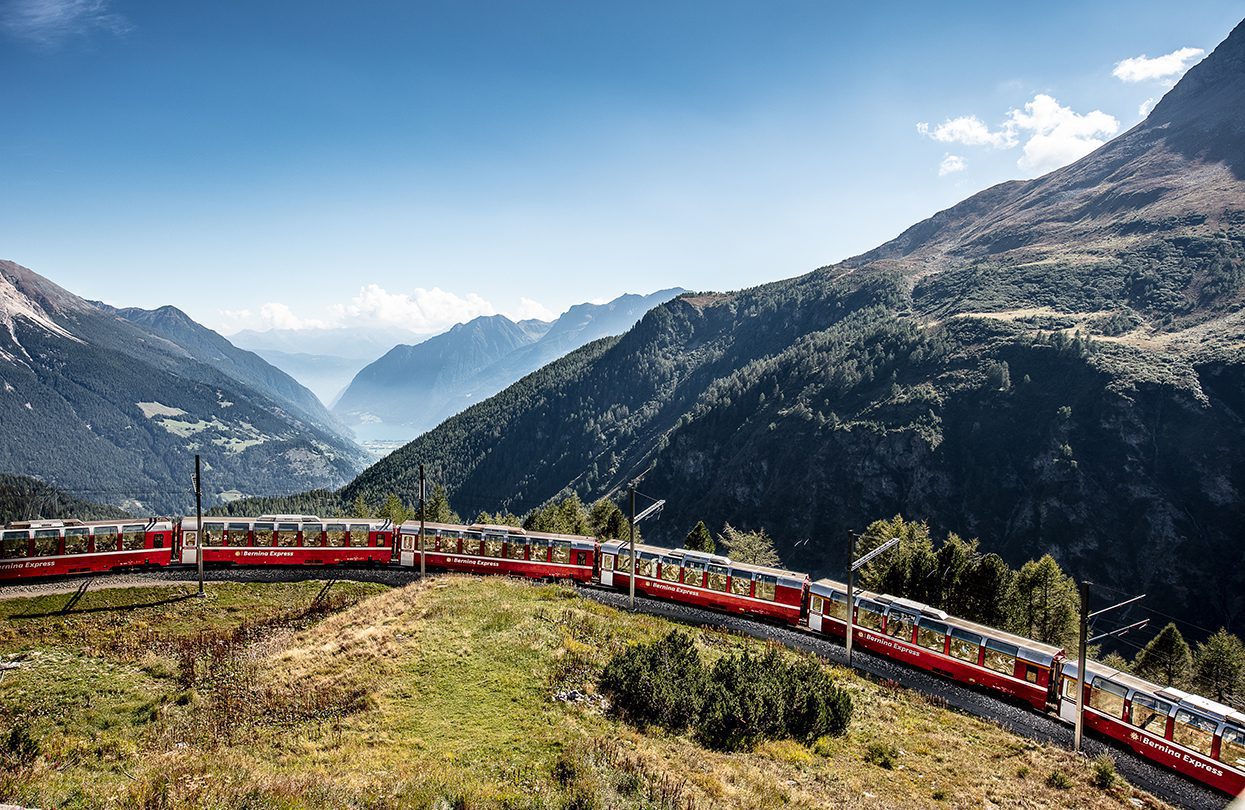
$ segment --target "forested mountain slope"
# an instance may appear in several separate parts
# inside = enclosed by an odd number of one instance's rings
[[[642,489],[669,501],[662,516],[644,527],[647,538],[677,543],[698,519],[768,530],[779,540],[785,565],[825,575],[843,570],[847,532],[898,512],[973,537],[1015,564],[1049,551],[1077,576],[1149,596],[1147,603],[1209,627],[1245,622],[1245,321],[1245,26],[1239,26],[1219,48],[1185,76],[1144,122],[1080,161],[1038,179],[998,185],[924,221],[874,251],[800,277],[734,293],[687,295],[654,310],[622,338],[589,345],[449,421],[366,471],[343,494],[378,498],[389,490],[414,499],[420,461],[428,465],[462,512],[505,507],[519,513],[568,488],[591,500],[650,468]]]
[[[223,493],[272,494],[339,484],[361,468],[364,452],[347,439],[206,362],[173,341],[80,298],[14,262],[0,261],[0,466],[0,471],[36,476],[76,495],[137,511],[179,511],[192,505],[190,478],[195,452],[203,455],[205,488],[210,503]]]

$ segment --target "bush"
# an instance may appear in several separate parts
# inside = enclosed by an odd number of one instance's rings
[[[1093,781],[1096,786],[1104,790],[1109,789],[1114,786],[1117,780],[1116,768],[1114,760],[1105,753],[1094,759],[1093,768],[1094,774]]]
[[[896,746],[888,742],[875,741],[868,745],[864,758],[865,762],[890,770],[894,768],[898,761],[900,753]]]
[[[636,645],[614,656],[603,670],[600,680],[603,689],[609,693],[620,712],[631,721],[640,725],[653,724],[678,732],[688,729],[700,715],[706,684],[706,672],[691,637],[682,631],[673,631],[662,640],[649,644]]]
[[[3,738],[3,747],[0,751],[0,759],[9,763],[14,767],[28,766],[33,763],[40,753],[40,747],[38,741],[33,738],[26,726],[18,724],[13,726]]]
[[[1073,785],[1072,779],[1062,771],[1057,771],[1052,772],[1047,778],[1046,783],[1049,787],[1062,790],[1070,789]]]

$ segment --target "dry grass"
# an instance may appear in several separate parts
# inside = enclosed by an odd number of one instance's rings
[[[374,588],[308,614],[316,588],[283,592],[287,605],[261,622],[178,622],[166,645],[137,656],[82,647],[81,628],[31,627],[30,644],[10,635],[0,652],[42,653],[0,685],[0,721],[29,726],[41,750],[37,756],[0,774],[0,798],[36,806],[187,808],[246,807],[638,807],[686,810],[714,807],[1121,807],[1134,795],[1151,807],[1158,804],[1120,784],[1101,790],[1090,765],[938,706],[919,695],[834,673],[852,693],[857,710],[849,733],[808,746],[776,741],[744,755],[709,752],[683,736],[640,733],[589,704],[552,701],[554,691],[573,687],[592,692],[595,675],[612,652],[634,641],[655,639],[672,627],[661,619],[625,614],[576,597],[570,589],[499,579],[444,577],[395,590]],[[712,631],[696,634],[706,658],[757,642]],[[239,586],[259,603],[271,603],[271,585]],[[64,715],[58,724],[32,720],[31,707]],[[128,650],[125,630],[114,630],[110,649]],[[1065,777],[1069,788],[1049,787]],[[129,621],[128,632],[147,632]],[[894,746],[885,756],[869,751]]]

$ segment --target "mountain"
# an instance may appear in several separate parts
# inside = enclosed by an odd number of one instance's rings
[[[120,509],[76,498],[36,479],[23,476],[0,473],[0,526],[15,521],[42,519],[52,520],[72,518],[82,520],[121,518],[129,517],[128,513]]]
[[[366,454],[321,417],[312,419],[301,411],[312,407],[309,393],[255,357],[230,348],[218,337],[170,307],[152,312],[118,310],[86,301],[12,261],[0,261],[0,438],[0,471],[36,476],[54,486],[91,500],[134,510],[178,511],[192,505],[189,478],[195,452],[202,454],[208,502],[242,493],[261,495],[340,484],[361,468]]]
[[[100,302],[90,302],[95,306],[110,312],[154,335],[164,338],[185,352],[188,357],[212,367],[321,427],[337,434],[344,439],[350,439],[343,426],[338,423],[315,395],[288,374],[270,364],[258,355],[238,348],[217,333],[197,323],[176,307],[164,306],[154,310],[135,308],[114,308]]]
[[[290,375],[308,388],[324,406],[331,408],[357,373],[369,364],[374,358],[363,359],[321,354],[291,353],[276,350],[256,349],[255,353],[267,362]]]
[[[446,418],[494,394],[538,368],[597,338],[626,331],[648,310],[683,291],[663,290],[647,296],[625,295],[603,305],[583,304],[573,307],[552,323],[530,320],[516,323],[501,315],[479,317],[414,346],[399,345],[359,372],[334,405],[334,414],[364,440],[406,440],[437,425]]]
[[[297,329],[243,330],[229,336],[230,341],[236,346],[261,354],[267,351],[281,352],[287,354],[303,354],[338,357],[369,361],[376,359],[402,340],[418,341],[419,336],[414,333],[379,327],[337,327],[335,328]]]
[[[1245,26],[1238,26],[1212,54],[1188,72],[1142,123],[1075,163],[1032,181],[1003,182],[921,222],[871,252],[802,276],[742,291],[685,295],[651,311],[626,335],[589,344],[442,424],[366,470],[342,494],[415,496],[420,462],[447,488],[458,511],[525,510],[571,489],[587,500],[615,492],[646,470],[642,491],[668,500],[662,516],[645,525],[645,537],[675,543],[699,520],[767,530],[778,539],[784,564],[819,575],[842,573],[848,533],[896,512],[972,538],[1016,564],[1049,551],[1079,577],[1131,594],[1147,593],[1146,605],[1205,627],[1240,626],[1245,614],[1245,251]]]

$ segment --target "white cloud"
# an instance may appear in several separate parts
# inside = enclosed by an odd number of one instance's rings
[[[98,30],[114,34],[123,34],[131,29],[129,22],[122,16],[111,11],[107,0],[12,0],[0,10],[0,28],[12,35],[46,46],[53,46],[73,36],[82,36]]]
[[[938,173],[939,177],[965,170],[966,164],[964,160],[959,156],[948,153],[944,157],[939,166]]]
[[[535,300],[525,297],[521,297],[518,306],[503,313],[510,319],[516,321],[531,319],[536,319],[544,321],[551,321],[557,317],[557,313]]]
[[[1147,117],[1157,104],[1160,98],[1152,97],[1147,99],[1139,105],[1138,112],[1139,118],[1143,119]]]
[[[994,131],[973,115],[950,119],[934,128],[922,123],[917,126],[919,132],[939,142],[1007,149],[1023,144],[1023,152],[1016,165],[1027,173],[1041,174],[1077,160],[1100,146],[1119,130],[1119,121],[1098,109],[1081,115],[1047,94],[1038,94],[1021,109],[1010,109],[1003,124]]]
[[[957,143],[970,146],[989,146],[997,148],[1009,148],[1016,145],[1013,134],[1005,130],[991,131],[987,125],[975,116],[970,115],[950,119],[932,128],[928,123],[922,122],[917,124],[918,132],[936,141],[944,143]]]
[[[1204,55],[1205,51],[1200,48],[1184,47],[1165,55],[1152,58],[1143,55],[1125,59],[1117,63],[1112,72],[1114,76],[1125,82],[1132,83],[1160,79],[1174,79],[1186,72],[1196,59]]]
[[[331,310],[336,322],[351,322],[361,325],[390,325],[421,333],[435,332],[482,315],[494,315],[496,311],[492,304],[475,293],[468,293],[464,298],[436,287],[431,289],[417,288],[411,293],[392,293],[375,284],[369,284],[361,289],[348,305],[337,305]]]

